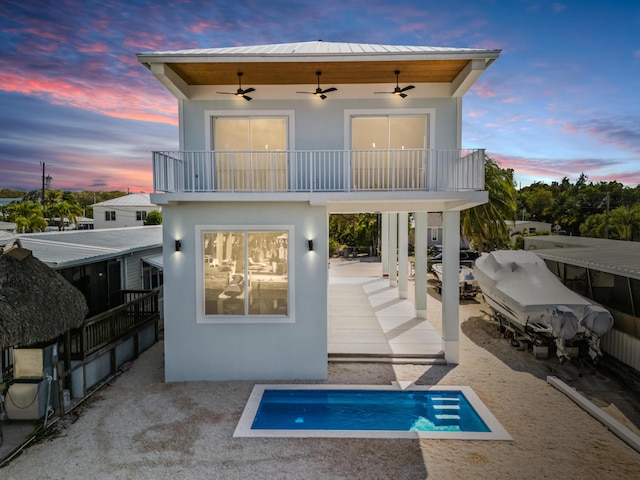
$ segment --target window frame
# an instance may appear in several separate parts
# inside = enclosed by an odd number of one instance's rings
[[[195,272],[196,286],[195,290],[196,296],[196,323],[201,324],[270,324],[295,323],[295,229],[293,225],[195,225]],[[205,233],[224,232],[238,232],[246,234],[269,231],[278,232],[286,232],[288,236],[287,249],[287,265],[288,295],[287,299],[288,315],[261,315],[251,314],[247,312],[242,315],[206,315],[205,310],[204,245],[203,241]],[[245,241],[245,278],[248,278],[247,245]]]
[[[105,221],[116,221],[116,211],[114,210],[106,210],[105,213]]]

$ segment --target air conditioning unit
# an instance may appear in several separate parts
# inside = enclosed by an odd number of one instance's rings
[[[14,366],[14,376],[5,395],[4,406],[8,418],[12,420],[36,420],[44,417],[49,409],[54,409],[57,405],[57,389],[54,380],[56,376],[55,366],[58,360],[57,349],[57,343],[43,348],[17,348],[13,350]]]

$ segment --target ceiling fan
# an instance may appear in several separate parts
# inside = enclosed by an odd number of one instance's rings
[[[316,92],[297,92],[295,93],[311,94],[315,95],[322,99],[323,101],[326,97],[327,96],[325,94],[330,92],[337,91],[337,88],[333,87],[328,88],[323,90],[320,86],[320,81],[321,71],[317,71],[316,74],[318,77],[318,86],[315,91]]]
[[[400,89],[398,81],[399,83],[398,77],[400,73],[399,69],[394,71],[394,72],[396,76],[396,85],[395,89],[391,92],[373,92],[376,94],[382,94],[386,93],[393,94],[400,96],[402,98],[404,98],[408,95],[405,92],[414,88],[416,87],[412,85],[405,86],[405,87]]]
[[[255,90],[256,89],[251,87],[246,89],[242,89],[241,78],[243,76],[243,72],[237,72],[238,79],[239,83],[239,87],[236,92],[217,92],[215,93],[222,94],[228,94],[235,95],[239,97],[241,97],[248,101],[252,100],[253,99],[245,94],[249,93],[254,92]]]

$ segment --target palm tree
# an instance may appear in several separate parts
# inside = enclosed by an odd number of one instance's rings
[[[472,242],[479,251],[485,251],[508,247],[510,243],[509,231],[506,221],[515,221],[517,214],[517,196],[513,178],[513,169],[501,169],[494,160],[486,155],[485,160],[485,187],[488,192],[488,203],[466,210],[461,212],[461,234]]]
[[[64,230],[64,222],[65,218],[68,219],[69,223],[76,223],[77,217],[82,215],[81,207],[76,203],[70,202],[66,200],[62,200],[48,208],[48,210],[50,217],[59,217],[58,230]]]
[[[47,225],[45,220],[42,215],[41,206],[33,201],[25,201],[18,203],[13,203],[6,208],[9,212],[9,221],[16,223],[18,232],[23,233],[30,233],[36,231],[44,231]]]
[[[631,241],[640,230],[640,208],[636,207],[629,209],[623,206],[621,206],[611,211],[609,224],[613,231],[615,231],[620,240]]]

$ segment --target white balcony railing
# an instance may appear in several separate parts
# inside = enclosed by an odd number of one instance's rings
[[[153,152],[154,191],[159,192],[175,193],[190,192],[337,192],[384,191],[475,191],[484,190],[484,149],[457,149],[443,150],[403,149],[399,150],[320,150],[298,151],[209,151]]]

